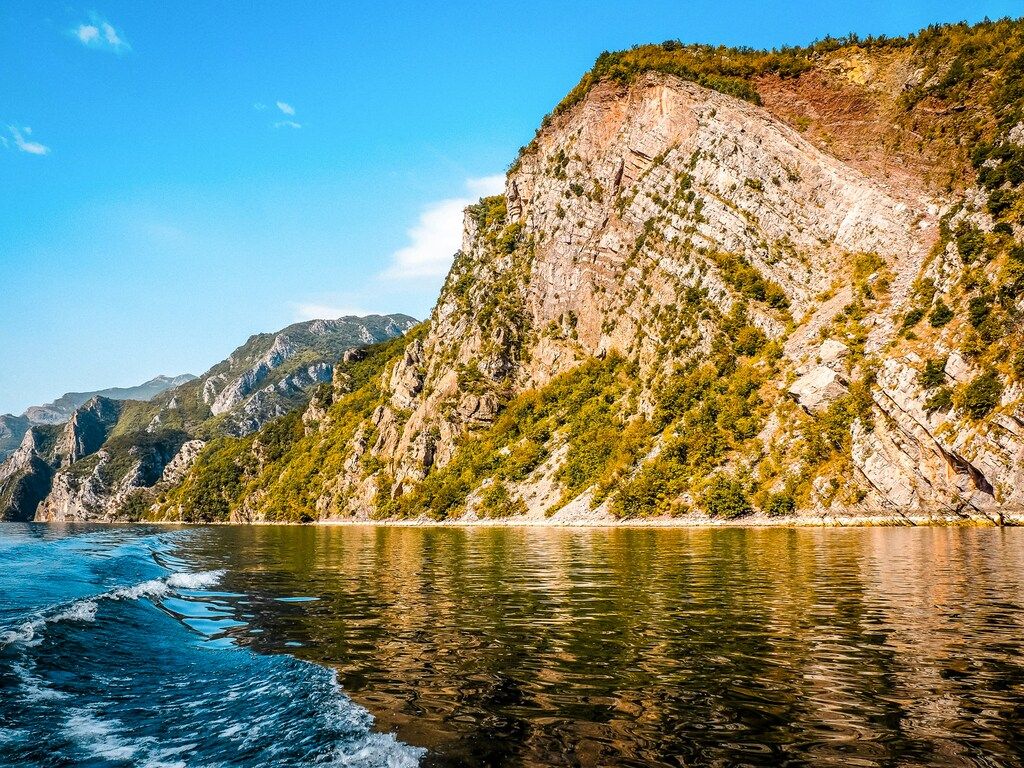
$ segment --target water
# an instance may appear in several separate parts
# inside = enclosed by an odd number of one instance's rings
[[[1009,529],[696,530],[609,530],[225,527],[158,533],[139,528],[91,530],[8,526],[0,534],[0,633],[24,626],[26,616],[57,616],[95,602],[95,617],[52,620],[0,653],[0,751],[26,764],[73,764],[298,765],[322,761],[356,765],[493,766],[1024,766],[1024,531]],[[139,599],[94,598],[153,580]]]
[[[332,670],[287,656],[257,653],[234,640],[232,635],[249,629],[247,595],[217,590],[223,570],[196,571],[176,555],[181,543],[199,532],[155,532],[137,528],[81,529],[3,524],[0,528],[0,764],[7,766],[115,766],[326,765],[398,767],[416,765],[422,752],[372,730],[372,717],[342,693]]]

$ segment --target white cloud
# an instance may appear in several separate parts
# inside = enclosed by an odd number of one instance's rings
[[[281,112],[286,115],[290,116],[294,116],[296,112],[295,108],[291,105],[285,102],[281,101],[277,101],[276,105]]]
[[[262,102],[257,102],[253,104],[253,108],[258,111],[263,111],[267,109],[267,105]]]
[[[301,321],[319,319],[336,319],[348,315],[364,316],[372,313],[361,308],[345,305],[336,305],[311,302],[313,303],[298,303],[294,305],[294,316],[296,321]]]
[[[90,45],[99,42],[100,34],[98,27],[91,25],[82,24],[75,30],[75,34],[82,43],[86,45]]]
[[[71,34],[84,46],[97,50],[102,50],[119,54],[130,51],[131,47],[121,31],[117,30],[112,24],[95,14],[91,14],[90,22],[80,24],[71,30]]]
[[[409,244],[392,254],[390,266],[380,274],[384,279],[415,279],[443,277],[450,267],[453,255],[461,245],[464,209],[477,200],[473,197],[457,197],[438,201],[427,205],[422,211],[416,224],[408,232]],[[486,177],[466,179],[465,188],[477,197],[495,194],[504,189],[504,175],[495,175]]]
[[[505,186],[505,174],[497,174],[489,176],[476,178],[471,178],[466,181],[466,187],[472,193],[481,197],[492,196],[504,192]]]
[[[272,127],[276,129],[284,128],[299,129],[302,127],[302,124],[294,121],[288,120],[280,121],[273,123]]]
[[[28,138],[32,134],[32,129],[28,127],[19,128],[9,124],[8,129],[14,145],[19,151],[35,155],[47,155],[50,151],[49,147]],[[10,142],[3,136],[3,145],[9,148]]]

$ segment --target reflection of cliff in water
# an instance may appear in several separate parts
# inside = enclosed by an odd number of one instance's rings
[[[1024,570],[1018,531],[987,529],[858,529],[854,530],[714,529],[316,528],[260,528],[211,530],[196,555],[227,565],[230,588],[267,597],[256,606],[257,646],[282,650],[286,642],[300,642],[296,655],[334,665],[347,692],[405,741],[430,747],[433,764],[550,765],[665,765],[721,763],[847,765],[910,762],[935,765],[966,764],[984,755],[1015,755],[1024,743],[1018,735],[1022,684],[1020,615]],[[281,603],[271,597],[318,596],[317,602]]]

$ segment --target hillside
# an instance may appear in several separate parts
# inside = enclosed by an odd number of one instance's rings
[[[548,118],[509,169],[505,193],[468,209],[463,242],[428,324],[338,369],[332,386],[309,405],[242,439],[223,438],[205,447],[179,487],[164,491],[151,515],[192,520],[548,516],[564,521],[671,515],[728,518],[747,515],[1005,520],[1024,509],[1024,244],[1024,22],[1004,21],[930,28],[906,39],[838,40],[772,53],[667,43],[604,55]]]
[[[400,335],[416,321],[405,315],[373,316],[299,322],[278,332],[255,335],[212,369],[148,400],[118,400],[95,395],[75,411],[65,425],[39,425],[30,427],[20,447],[0,467],[0,519],[85,520],[137,517],[149,502],[152,487],[173,486],[206,442],[223,435],[245,435],[290,412],[303,409],[313,391],[332,378],[335,364],[347,352]]]

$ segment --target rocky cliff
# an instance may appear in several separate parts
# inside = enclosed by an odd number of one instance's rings
[[[344,352],[399,335],[416,322],[404,314],[314,321],[295,324],[276,333],[256,335],[200,377],[193,377],[144,401],[94,397],[74,411],[65,426],[31,426],[19,448],[0,467],[0,514],[9,519],[70,520],[103,520],[138,517],[148,504],[153,487],[173,487],[205,443],[224,435],[244,435],[289,412],[303,408],[314,389],[331,380],[334,365]]]
[[[768,53],[666,43],[605,55],[555,110],[510,168],[504,195],[483,200],[466,213],[464,240],[427,327],[345,363],[308,407],[245,437],[205,448],[179,486],[161,495],[151,514],[200,520],[344,517],[550,515],[564,520],[661,515],[729,517],[749,515],[1006,520],[1024,509],[1024,195],[1024,23],[1007,21],[933,28],[903,40],[827,41],[808,48]]]
[[[55,478],[62,469],[67,470],[81,460],[99,450],[107,439],[120,416],[123,403],[102,397],[95,396],[79,407],[64,425],[38,425],[30,427],[18,448],[0,466],[0,520],[33,520],[40,504],[48,498]]]

